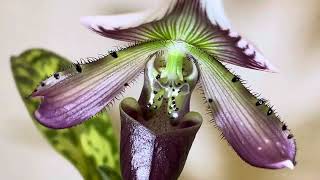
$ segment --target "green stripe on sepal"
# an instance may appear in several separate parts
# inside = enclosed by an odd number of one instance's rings
[[[172,12],[169,8],[166,15],[151,22],[141,22],[135,26],[129,27],[124,24],[121,26],[112,25],[115,20],[119,20],[119,16],[100,16],[88,17],[82,22],[87,26],[94,31],[106,37],[131,42],[141,42],[153,40],[174,40],[183,41],[200,49],[215,57],[219,61],[253,69],[274,72],[278,71],[261,53],[255,46],[244,39],[237,33],[230,28],[225,17],[224,16],[221,2],[202,0],[175,0],[172,4]],[[128,15],[122,15],[122,19],[131,19],[130,24],[138,19],[137,17]],[[220,8],[221,12],[215,11]],[[211,5],[217,5],[214,7]]]
[[[100,113],[83,124],[73,128],[62,130],[54,130],[41,126],[34,118],[34,113],[40,102],[38,99],[32,99],[28,97],[41,81],[50,75],[64,67],[71,65],[69,61],[51,52],[40,49],[31,49],[16,57],[11,57],[11,67],[17,87],[24,102],[38,129],[55,149],[58,152],[71,162],[80,172],[84,179],[89,180],[105,180],[105,177],[110,177],[110,179],[120,179],[119,152],[116,139],[113,131],[111,121],[107,113],[103,112]],[[109,169],[102,176],[100,169]],[[109,174],[108,172],[113,172]]]

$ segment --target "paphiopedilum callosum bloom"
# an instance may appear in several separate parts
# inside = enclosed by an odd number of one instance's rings
[[[265,99],[260,99],[255,96],[241,83],[241,79],[229,71],[222,63],[228,63],[247,68],[271,72],[275,70],[271,64],[250,44],[232,30],[223,12],[221,1],[197,0],[173,0],[169,6],[161,9],[156,13],[152,14],[144,12],[124,14],[112,16],[95,16],[82,18],[82,22],[92,30],[106,37],[124,41],[131,42],[131,46],[111,52],[107,55],[90,62],[79,63],[64,71],[58,72],[42,82],[38,88],[32,93],[33,97],[43,97],[42,102],[35,115],[39,122],[45,126],[58,129],[71,127],[83,122],[102,110],[110,103],[142,72],[144,72],[144,84],[139,101],[130,98],[123,101],[120,106],[123,130],[129,124],[126,120],[137,120],[133,123],[143,124],[142,128],[149,130],[156,134],[168,133],[190,128],[194,128],[191,143],[201,123],[201,116],[197,113],[189,111],[190,97],[197,83],[201,83],[202,88],[214,122],[225,138],[239,156],[248,163],[257,167],[275,169],[287,167],[293,169],[295,162],[296,149],[295,142],[286,125],[281,122],[270,106],[266,105]],[[139,136],[142,140],[130,146],[144,146],[148,138]],[[147,158],[148,151],[131,158]],[[124,132],[122,136],[131,136],[135,133]],[[121,142],[121,151],[126,148]]]

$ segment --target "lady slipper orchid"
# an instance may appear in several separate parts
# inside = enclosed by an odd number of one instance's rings
[[[246,162],[257,167],[275,169],[287,167],[292,169],[295,163],[296,147],[293,137],[285,124],[281,122],[271,107],[267,105],[265,99],[259,99],[244,86],[240,78],[232,73],[223,64],[228,63],[247,68],[270,72],[274,72],[275,68],[263,57],[261,53],[239,35],[231,29],[229,22],[224,15],[221,1],[199,0],[173,0],[171,4],[155,13],[145,12],[111,16],[100,16],[86,17],[81,20],[87,27],[103,36],[114,39],[133,43],[128,47],[119,49],[93,61],[79,63],[64,71],[56,73],[42,82],[32,94],[33,97],[42,97],[42,103],[35,113],[37,120],[45,126],[58,129],[71,127],[80,124],[102,110],[116,98],[140,73],[144,71],[144,85],[138,102],[130,98],[123,101],[120,106],[122,123],[122,138],[129,138],[128,142],[121,139],[121,152],[126,153],[130,160],[122,159],[122,163],[127,160],[142,164],[150,163],[154,159],[161,164],[154,163],[153,166],[166,166],[163,159],[149,155],[156,151],[160,154],[164,151],[169,151],[172,146],[161,149],[162,144],[175,144],[176,151],[168,153],[178,153],[187,154],[196,133],[201,124],[201,116],[194,112],[189,112],[190,98],[195,86],[200,83],[215,124],[238,155]],[[145,167],[133,167],[135,163],[130,163],[121,167],[130,166],[137,170],[135,174],[143,177],[152,174],[151,170]],[[175,135],[177,142],[173,139],[168,141],[168,137],[179,131],[180,135]],[[185,144],[187,150],[178,150]],[[151,149],[145,145],[149,143],[153,144]],[[137,148],[140,154],[130,150]],[[170,167],[166,167],[167,171],[161,173],[170,172]],[[163,155],[170,161],[171,156]],[[185,161],[186,156],[177,160]],[[192,131],[190,136],[187,131]]]

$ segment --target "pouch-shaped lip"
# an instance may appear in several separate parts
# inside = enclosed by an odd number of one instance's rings
[[[143,116],[143,113],[137,101],[133,98],[126,98],[121,102],[120,106],[120,110],[121,118],[123,118],[123,116],[128,116],[126,117],[131,119],[129,120],[136,121],[145,127],[147,131],[150,131],[150,133],[158,136],[165,135],[180,133],[188,133],[188,131],[197,131],[200,127],[202,123],[202,118],[200,114],[196,112],[190,112],[186,114],[185,115],[177,124],[173,125],[169,122],[164,122],[160,124],[164,125],[169,127],[163,129],[165,130],[160,132],[158,131],[154,131],[154,129],[158,127],[153,127],[149,125],[148,126],[146,122],[143,121],[146,121]],[[166,119],[165,115],[161,118],[159,118],[159,121],[165,121]]]
[[[162,128],[164,132],[155,132],[150,128],[157,128],[155,127],[145,126],[143,122],[144,120],[142,112],[137,101],[132,98],[126,98],[120,103],[121,127],[121,152],[120,156],[121,162],[121,168],[123,179],[177,179],[182,171],[190,149],[197,132],[202,124],[202,119],[199,113],[194,112],[190,112],[185,115],[178,124],[174,125],[169,124],[172,128]],[[163,116],[164,119],[167,116]]]

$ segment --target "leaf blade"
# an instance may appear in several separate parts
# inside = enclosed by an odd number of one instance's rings
[[[70,62],[64,58],[53,53],[42,49],[32,49],[26,51],[19,56],[11,58],[11,66],[17,88],[24,102],[26,107],[34,122],[37,128],[48,141],[56,151],[62,155],[74,165],[85,179],[103,180],[104,178],[99,171],[100,166],[110,169],[116,176],[113,177],[120,177],[119,152],[116,139],[114,134],[109,116],[104,112],[101,113],[85,123],[74,128],[62,130],[55,130],[49,129],[37,123],[34,117],[34,113],[41,102],[37,99],[27,98],[41,80],[65,66],[69,66]],[[103,152],[99,149],[100,153],[95,153],[98,147],[103,148]],[[120,178],[112,178],[116,180]]]

